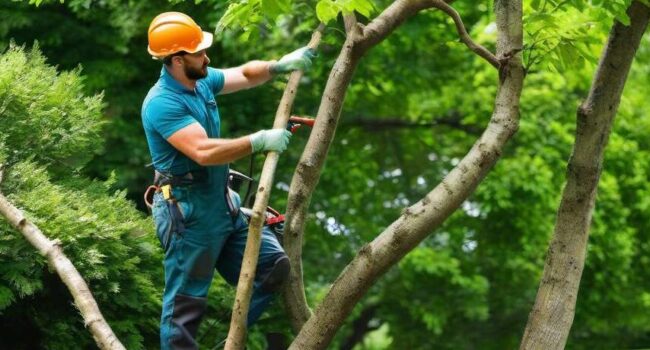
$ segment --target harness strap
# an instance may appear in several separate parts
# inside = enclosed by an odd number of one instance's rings
[[[144,202],[147,207],[151,210],[153,206],[153,197],[154,193],[160,191],[159,187],[155,185],[152,185],[148,187],[144,193]]]
[[[172,187],[181,186],[189,186],[187,185],[206,183],[208,180],[208,174],[207,170],[203,169],[192,171],[186,173],[182,175],[175,175],[161,172],[156,170],[154,177],[154,185],[160,187],[167,185],[171,185]]]

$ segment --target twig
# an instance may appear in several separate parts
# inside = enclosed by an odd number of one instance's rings
[[[439,9],[449,15],[453,20],[461,40],[464,43],[474,52],[487,61],[496,68],[500,67],[499,61],[494,54],[481,45],[474,42],[467,32],[460,16],[454,8],[445,2],[440,0],[434,0],[433,4],[434,7]]]
[[[352,13],[346,14],[343,16],[345,29],[345,32],[348,33],[352,30],[357,23],[356,17],[353,11]]]

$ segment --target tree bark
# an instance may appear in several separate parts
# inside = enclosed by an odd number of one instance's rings
[[[284,234],[284,248],[290,259],[292,266],[288,283],[284,287],[283,296],[285,307],[294,332],[298,332],[302,326],[311,316],[311,311],[307,303],[303,283],[302,256],[302,241],[307,208],[318,179],[324,160],[330,145],[348,84],[356,67],[356,60],[352,57],[351,46],[348,38],[330,74],[312,132],[301,158],[294,173],[290,187],[286,215]]]
[[[120,350],[125,349],[104,318],[86,283],[72,263],[63,252],[58,241],[51,241],[41,232],[39,228],[27,220],[19,209],[12,205],[4,195],[0,192],[0,212],[39,252],[48,259],[49,264],[57,273],[67,287],[73,297],[75,304],[83,317],[85,326],[89,328],[94,339],[100,349]],[[2,176],[0,170],[0,182]]]
[[[229,332],[224,349],[243,349],[246,343],[247,319],[256,271],[261,241],[261,233],[265,220],[265,214],[279,157],[279,152],[268,152],[264,163],[249,225],[249,230],[233,308]],[[285,129],[287,125],[300,80],[303,75],[303,71],[293,71],[290,76],[277,110],[273,126],[274,129]],[[317,49],[325,26],[321,24],[314,33],[308,45],[311,49]]]
[[[497,48],[497,57],[500,63],[499,88],[495,101],[495,108],[488,127],[469,152],[441,183],[421,200],[403,211],[402,215],[374,240],[362,248],[350,264],[344,269],[312,316],[305,324],[289,349],[322,349],[328,346],[333,336],[359,300],[376,280],[418,244],[447,218],[473,191],[499,158],[506,143],[517,130],[519,123],[519,99],[523,85],[524,73],[521,61],[522,39],[522,1],[508,1],[502,0],[494,2],[498,31]],[[376,34],[383,27],[380,23],[373,26]],[[364,31],[371,27],[372,22]]]
[[[346,38],[339,55],[330,73],[321,101],[312,132],[294,173],[289,191],[284,234],[284,247],[292,263],[290,279],[284,289],[284,303],[293,329],[296,334],[311,315],[305,296],[302,273],[302,243],[305,221],[312,194],[316,186],[338,123],[347,89],[360,58],[371,48],[380,42],[409,17],[424,9],[433,7],[435,1],[427,0],[397,0],[366,26],[356,23],[351,15],[346,17]]]
[[[534,306],[530,314],[521,344],[519,349],[564,349],[574,317],[575,307],[581,276],[584,266],[589,230],[599,180],[602,169],[603,155],[631,64],[650,17],[650,9],[635,0],[627,11],[631,21],[630,27],[616,21],[611,30],[586,101],[578,108],[576,135],[573,151],[567,166],[567,180],[558,211],[554,234],[548,251],[543,274]]]

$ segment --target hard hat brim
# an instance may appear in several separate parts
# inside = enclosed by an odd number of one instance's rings
[[[197,47],[194,51],[188,51],[186,52],[193,53],[209,48],[212,45],[213,41],[213,34],[208,32],[203,31],[203,39],[202,41]]]
[[[185,51],[189,53],[194,53],[208,48],[212,45],[213,41],[213,34],[208,32],[203,31],[203,38],[201,42],[194,50],[191,50],[184,48],[178,51]],[[157,55],[148,45],[148,51],[152,56],[153,59],[161,60],[165,57],[170,55],[174,53],[172,53],[165,55]]]

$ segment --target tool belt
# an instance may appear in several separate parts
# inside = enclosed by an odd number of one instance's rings
[[[144,194],[144,202],[151,211],[153,207],[153,198],[155,193],[161,193],[169,211],[171,218],[171,232],[181,235],[185,232],[185,222],[178,201],[173,195],[172,188],[177,187],[189,186],[195,184],[205,184],[208,180],[208,171],[204,169],[200,169],[180,175],[176,175],[155,171],[153,185],[148,187]],[[162,242],[165,251],[169,242],[169,236]]]
[[[194,184],[203,184],[207,182],[208,178],[208,172],[204,169],[188,172],[182,175],[178,175],[166,174],[155,170],[154,179],[154,186],[162,187],[164,185],[170,185],[174,187],[181,186],[188,186]]]
[[[153,205],[153,197],[154,193],[162,192],[164,199],[169,202],[175,202],[171,189],[175,187],[189,186],[193,184],[205,184],[208,180],[208,172],[204,169],[199,169],[199,170],[188,172],[182,175],[176,175],[168,174],[157,171],[155,171],[153,184],[147,188],[144,194],[144,201],[147,207],[151,210]]]

